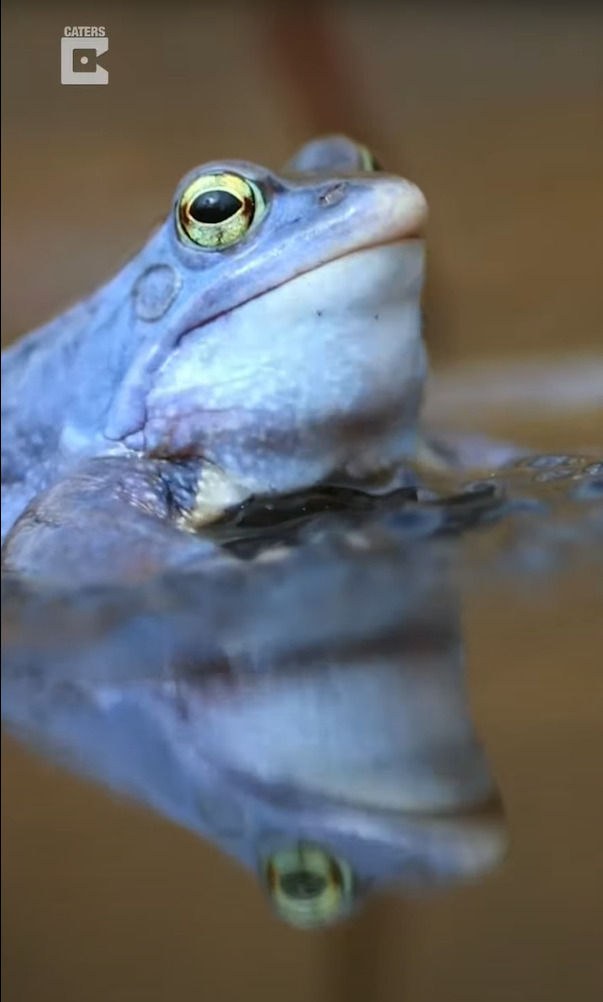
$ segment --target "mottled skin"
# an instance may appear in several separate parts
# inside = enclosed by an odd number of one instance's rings
[[[280,175],[246,162],[208,164],[187,176],[176,192],[173,211],[135,258],[90,298],[10,348],[2,356],[2,512],[3,570],[63,586],[140,584],[160,570],[191,570],[201,561],[227,562],[217,547],[193,531],[248,495],[291,491],[328,479],[367,481],[377,476],[394,481],[406,462],[437,456],[416,431],[427,367],[421,333],[425,200],[414,184],[375,170],[365,150],[338,136],[308,144]],[[395,649],[351,667],[344,658],[312,672],[279,677],[278,664],[263,664],[262,680],[233,690],[210,689],[217,670],[206,637],[198,652],[201,686],[187,688],[184,698],[158,683],[106,687],[86,679],[86,659],[79,664],[65,704],[61,688],[40,694],[30,680],[3,680],[3,715],[13,728],[65,749],[78,766],[212,838],[254,869],[269,847],[301,838],[317,841],[352,861],[361,888],[398,876],[414,887],[478,873],[499,858],[502,842],[498,823],[421,820],[421,812],[461,811],[489,801],[493,785],[475,739],[464,691],[454,594],[434,611],[436,651],[423,651],[423,670],[416,674],[416,653]],[[219,171],[244,175],[262,189],[268,210],[237,243],[222,250],[204,249],[183,239],[175,223],[182,194],[196,178]],[[508,450],[475,441],[449,454],[467,466],[508,457]],[[234,835],[207,820],[237,817]],[[132,633],[132,660],[139,653]],[[220,650],[231,665],[236,655]]]

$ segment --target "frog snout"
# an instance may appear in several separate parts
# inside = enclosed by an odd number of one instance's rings
[[[368,187],[365,182],[354,180],[339,180],[326,185],[318,192],[318,206],[325,211],[340,205],[347,199],[350,203],[350,218],[353,222],[353,239],[348,239],[350,244],[347,253],[385,244],[424,237],[428,215],[428,204],[422,190],[414,183],[401,178],[383,174],[376,179],[374,175]],[[362,205],[362,212],[357,211]]]

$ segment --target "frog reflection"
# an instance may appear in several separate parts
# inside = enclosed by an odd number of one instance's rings
[[[287,550],[275,546],[249,561],[221,556],[138,586],[60,592],[3,579],[3,717],[8,730],[115,791],[132,797],[209,840],[254,872],[280,917],[298,927],[314,928],[346,917],[378,889],[422,890],[474,879],[496,867],[505,851],[505,826],[495,783],[476,735],[464,679],[458,603],[447,550],[386,545],[348,530]]]

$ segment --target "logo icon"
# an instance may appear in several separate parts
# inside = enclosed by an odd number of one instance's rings
[[[105,27],[66,27],[61,42],[61,84],[66,85],[104,85],[108,83],[109,73],[99,62],[100,57],[109,49],[109,41],[105,34]]]

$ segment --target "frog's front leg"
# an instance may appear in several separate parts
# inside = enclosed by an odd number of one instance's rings
[[[196,503],[199,472],[197,466],[114,456],[89,460],[35,498],[26,509],[7,537],[2,550],[2,571],[71,586],[107,583],[136,583],[160,571],[195,563],[220,551],[215,545],[184,529],[187,513]]]

